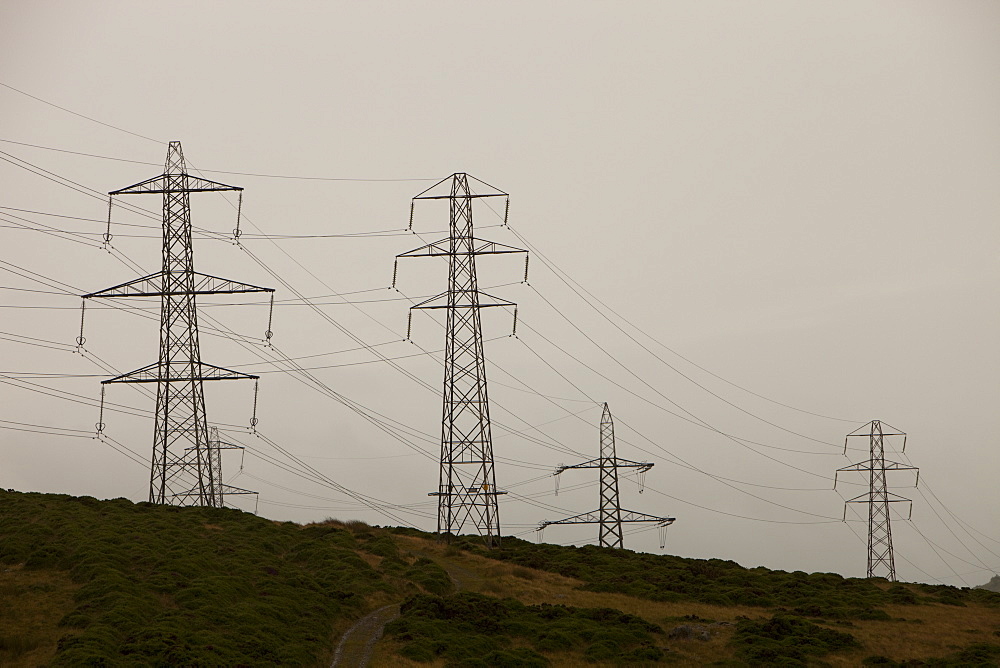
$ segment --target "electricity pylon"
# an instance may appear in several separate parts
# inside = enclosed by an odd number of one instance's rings
[[[156,413],[150,481],[149,501],[155,504],[221,506],[225,493],[250,493],[224,484],[221,477],[221,455],[214,461],[205,409],[203,381],[255,379],[259,377],[201,362],[197,316],[196,295],[207,295],[275,291],[270,289],[194,272],[190,196],[191,192],[236,191],[242,193],[242,187],[226,185],[188,174],[179,141],[169,143],[163,174],[109,193],[109,197],[132,194],[162,194],[162,267],[159,272],[83,296],[84,300],[95,298],[161,297],[159,361],[136,370],[102,381],[102,385],[117,383],[157,383]]]
[[[884,577],[892,582],[896,581],[889,508],[889,504],[895,502],[910,502],[910,515],[912,515],[912,501],[887,491],[886,471],[915,470],[919,482],[919,470],[915,467],[895,462],[886,462],[884,454],[885,438],[889,436],[903,436],[903,443],[901,452],[905,452],[906,434],[899,431],[884,432],[880,420],[874,420],[845,436],[845,456],[849,437],[868,437],[870,442],[870,456],[869,460],[838,469],[835,474],[834,489],[840,472],[869,472],[869,491],[846,501],[844,511],[845,522],[847,503],[864,503],[869,505],[868,532],[868,554],[867,577],[877,577],[876,571],[885,571]]]
[[[438,497],[437,532],[447,539],[462,532],[471,523],[490,547],[499,545],[501,532],[497,496],[506,492],[498,491],[496,485],[480,309],[499,306],[516,307],[514,303],[491,296],[478,290],[475,256],[487,254],[527,253],[524,250],[476,238],[473,229],[473,200],[480,198],[510,196],[464,173],[455,173],[414,197],[412,201],[443,199],[449,200],[449,237],[402,254],[396,258],[431,256],[447,256],[449,267],[448,290],[410,308],[415,309],[446,309],[446,335],[444,361],[443,415],[438,490],[429,495]],[[482,193],[472,192],[470,179],[489,190]],[[448,193],[444,194],[443,184],[449,184]]]
[[[209,504],[215,507],[224,507],[225,495],[257,495],[258,492],[250,491],[225,484],[219,484],[222,480],[222,463],[221,450],[235,450],[246,451],[243,446],[221,440],[218,427],[212,425],[209,429],[208,452],[208,458],[211,471],[211,479],[217,483],[212,487],[215,497],[215,503]],[[189,452],[194,447],[188,447]]]
[[[605,402],[600,428],[600,457],[580,464],[557,467],[554,475],[559,475],[568,469],[587,469],[596,468],[600,470],[600,509],[556,521],[542,521],[536,531],[542,531],[546,526],[569,524],[599,524],[599,543],[601,547],[623,548],[622,523],[655,523],[663,530],[676,520],[671,517],[658,517],[621,509],[619,498],[619,487],[618,468],[635,468],[641,476],[655,464],[621,459],[616,456],[616,451],[613,420],[608,404]]]

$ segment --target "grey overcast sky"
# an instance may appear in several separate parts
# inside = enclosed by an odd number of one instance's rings
[[[831,490],[834,470],[867,457],[863,439],[842,456],[844,435],[874,417],[909,433],[906,452],[888,456],[921,467],[919,489],[908,472],[890,475],[896,493],[913,499],[913,519],[892,524],[901,579],[976,585],[1000,569],[997,258],[1000,241],[1000,2],[821,2],[69,2],[8,0],[0,5],[0,315],[0,484],[12,489],[146,499],[154,401],[131,385],[109,388],[105,442],[93,439],[100,379],[156,361],[157,303],[134,303],[131,310],[87,308],[85,353],[74,352],[81,295],[159,268],[158,200],[134,197],[152,218],[116,207],[111,250],[101,249],[106,192],[160,174],[168,140],[182,140],[189,163],[210,178],[245,187],[243,247],[225,241],[236,221],[231,202],[216,194],[193,195],[194,226],[196,265],[199,271],[277,288],[273,350],[261,345],[268,309],[255,297],[201,299],[203,360],[260,374],[259,437],[247,432],[254,387],[244,383],[208,384],[209,420],[248,451],[227,453],[224,472],[231,484],[259,491],[262,516],[300,521],[337,517],[397,524],[332,484],[375,498],[407,523],[432,531],[440,428],[442,321],[420,312],[405,342],[408,301],[445,289],[444,263],[429,259],[401,262],[397,292],[389,289],[395,255],[442,236],[448,211],[432,204],[417,206],[414,234],[406,233],[410,197],[452,172],[466,171],[511,194],[510,229],[500,227],[502,211],[476,208],[477,236],[534,249],[528,286],[520,258],[486,257],[479,262],[481,287],[519,304],[518,337],[510,337],[511,313],[484,316],[498,483],[510,491],[501,508],[504,532],[534,539],[534,524],[596,508],[597,477],[568,471],[555,497],[551,469],[597,456],[600,402],[608,401],[616,418],[619,457],[655,462],[642,495],[629,477],[621,485],[625,508],[675,517],[666,552],[784,569],[865,575],[864,507],[852,506],[842,524],[843,501],[868,489],[857,474]],[[549,527],[544,541],[595,542],[596,527]],[[659,551],[655,529],[626,535],[627,548]],[[394,427],[382,431],[342,402],[351,401]],[[311,377],[280,371],[282,354],[310,370]],[[286,451],[326,477],[306,479]],[[253,498],[232,497],[233,505],[253,511]]]

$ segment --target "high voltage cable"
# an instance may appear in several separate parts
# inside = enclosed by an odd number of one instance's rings
[[[620,327],[615,320],[610,318],[582,295],[574,285],[614,315],[650,340],[676,356],[708,374],[736,388],[774,404],[802,413],[837,421],[856,423],[860,421],[829,416],[799,408],[774,400],[743,387],[711,371],[682,355],[646,332],[594,295],[549,259],[519,233],[508,224],[507,226],[511,233],[536,254],[547,268],[589,306],[623,334],[662,363],[710,394],[748,414],[762,420],[764,419],[731,403],[694,380],[651,351]]]
[[[295,175],[285,175],[234,171],[202,168],[198,171],[209,173],[292,180],[343,182],[424,182],[437,180],[433,178],[368,178],[334,177]],[[159,166],[159,163],[146,162],[110,156],[80,152],[0,138],[1,142],[39,149],[81,156],[142,165]],[[0,85],[7,85],[0,82]]]

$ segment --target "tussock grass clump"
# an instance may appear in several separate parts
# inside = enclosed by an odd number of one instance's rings
[[[449,597],[421,595],[411,597],[401,607],[401,617],[385,627],[387,634],[404,643],[398,652],[412,661],[427,662],[444,659],[448,666],[473,668],[480,666],[546,666],[549,662],[542,652],[578,652],[583,660],[638,665],[660,661],[665,655],[654,643],[654,636],[663,633],[661,628],[638,617],[607,608],[587,609],[548,604],[528,606],[510,598],[500,599],[473,593],[462,593]]]

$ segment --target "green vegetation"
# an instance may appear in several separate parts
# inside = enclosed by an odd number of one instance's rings
[[[660,661],[665,653],[654,644],[654,634],[663,634],[662,628],[637,617],[608,608],[586,609],[547,604],[527,606],[511,598],[502,599],[471,593],[461,593],[447,598],[424,595],[412,596],[401,608],[401,617],[385,627],[387,634],[404,643],[399,653],[413,661],[428,662],[444,657],[448,666],[467,668],[507,666],[546,666],[549,662],[539,651],[580,652],[585,660],[635,665]]]
[[[506,537],[500,549],[490,552],[489,557],[582,580],[586,591],[613,592],[655,601],[691,601],[720,606],[751,606],[789,612],[799,616],[825,619],[888,620],[890,616],[879,607],[887,604],[910,605],[925,602],[937,602],[961,606],[969,603],[1000,606],[1000,596],[982,589],[969,590],[946,586],[919,585],[919,589],[897,585],[886,587],[885,580],[848,578],[832,573],[783,572],[762,568],[746,568],[732,561],[692,559],[619,550],[607,550],[591,545],[579,547],[538,544]],[[461,544],[467,550],[483,554],[481,543],[473,538],[463,538]]]
[[[66,572],[78,584],[73,607],[59,622],[64,630],[53,665],[234,665],[313,664],[330,652],[335,621],[358,618],[366,608],[366,598],[376,594],[399,599],[426,583],[429,590],[439,591],[440,569],[432,564],[410,563],[395,553],[387,569],[376,569],[359,556],[359,550],[376,553],[396,547],[384,531],[357,524],[329,523],[305,526],[271,521],[230,509],[182,508],[135,504],[123,499],[104,501],[60,495],[26,494],[0,491],[0,564],[23,564],[25,570],[47,569]]]
[[[871,666],[878,666],[886,668],[906,668],[910,666],[926,666],[936,668],[958,668],[981,667],[988,668],[1000,665],[1000,645],[988,643],[976,643],[948,656],[923,660],[914,659],[897,662],[883,656],[873,656],[865,659],[862,665]]]
[[[738,656],[752,665],[787,666],[805,666],[809,658],[855,647],[859,644],[852,635],[822,627],[807,620],[787,615],[778,615],[766,620],[740,620],[732,641]]]

